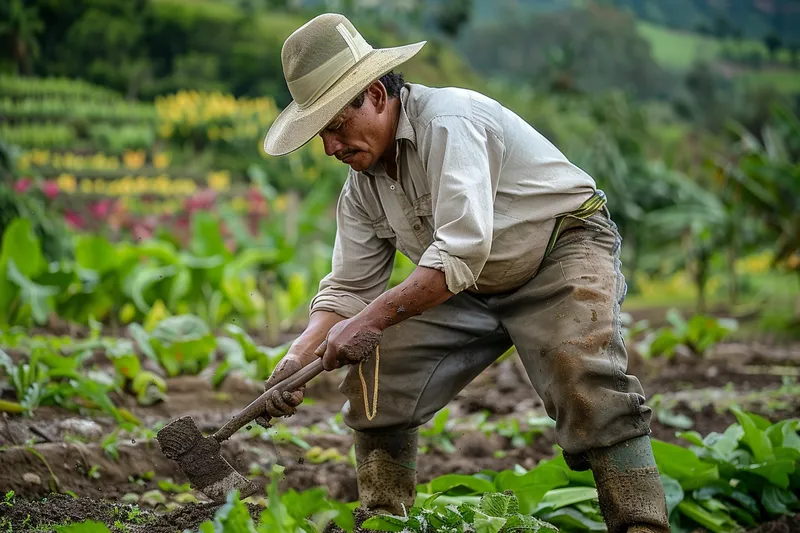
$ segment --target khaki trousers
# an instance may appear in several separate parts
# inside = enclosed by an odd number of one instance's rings
[[[414,429],[429,420],[513,344],[549,416],[556,421],[556,440],[567,454],[581,454],[590,449],[610,446],[631,438],[649,434],[651,411],[645,404],[644,392],[638,378],[626,374],[627,354],[620,328],[620,307],[625,297],[626,287],[619,260],[621,237],[604,209],[584,220],[568,218],[551,253],[543,262],[535,277],[513,292],[490,296],[462,292],[436,307],[385,330],[380,349],[379,396],[377,414],[371,422],[366,417],[357,365],[351,366],[339,389],[348,399],[343,408],[344,422],[353,429],[366,432],[392,432]],[[375,365],[373,359],[362,366],[371,401]]]

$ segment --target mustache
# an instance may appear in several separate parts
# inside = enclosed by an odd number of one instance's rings
[[[358,152],[359,152],[359,150],[353,149],[349,149],[341,151],[339,153],[335,154],[336,158],[341,161],[343,159],[349,156]]]

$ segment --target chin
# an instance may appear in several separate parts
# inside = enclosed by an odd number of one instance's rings
[[[370,167],[371,163],[371,159],[368,153],[362,152],[355,156],[352,160],[346,163],[349,166],[354,170],[358,172],[364,171]]]

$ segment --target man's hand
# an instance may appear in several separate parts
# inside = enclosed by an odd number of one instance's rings
[[[320,311],[311,314],[308,327],[294,342],[286,356],[281,360],[265,383],[265,391],[284,379],[292,375],[316,359],[314,351],[325,338],[332,326],[345,318],[332,312]],[[294,391],[286,391],[282,394],[275,392],[266,402],[266,412],[272,417],[290,416],[296,411],[296,407],[303,401],[305,385]]]
[[[382,330],[366,321],[361,312],[353,318],[339,322],[331,328],[327,337],[315,351],[315,355],[323,358],[323,368],[328,371],[338,368],[344,364],[353,364],[364,361],[374,354],[382,336]]]
[[[270,416],[274,418],[286,416],[290,416],[296,412],[296,407],[300,405],[304,398],[305,384],[294,391],[275,391],[266,401],[266,411]],[[265,390],[268,390],[276,384],[292,375],[311,362],[311,360],[289,353],[280,361],[270,376],[265,382]]]
[[[447,288],[444,272],[424,267],[417,267],[405,281],[380,296],[354,317],[342,321],[331,327],[326,338],[315,351],[316,355],[323,358],[323,368],[329,371],[346,364],[358,363],[367,359],[374,354],[381,339],[383,330],[444,302],[454,295]]]

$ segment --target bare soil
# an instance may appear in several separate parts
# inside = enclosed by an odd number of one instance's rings
[[[0,420],[0,493],[14,489],[17,501],[11,509],[0,504],[0,526],[9,521],[17,533],[75,520],[97,519],[112,527],[116,519],[129,527],[127,531],[155,533],[191,529],[213,516],[217,506],[208,503],[201,493],[189,491],[200,502],[188,503],[165,491],[166,503],[153,502],[142,496],[157,489],[159,480],[170,479],[179,484],[188,481],[175,463],[163,456],[155,439],[119,433],[114,458],[101,443],[117,426],[112,419],[51,408],[40,408],[32,418],[5,415]],[[742,399],[754,391],[779,390],[786,375],[796,377],[800,364],[800,346],[722,345],[703,361],[680,359],[670,362],[644,362],[632,356],[630,372],[638,375],[649,398],[657,394],[674,400],[673,412],[689,416],[700,434],[723,430],[736,420],[730,413],[714,408],[727,394]],[[222,445],[222,455],[234,468],[262,483],[274,463],[286,467],[281,489],[303,490],[323,486],[333,498],[348,502],[358,499],[354,468],[346,461],[334,460],[316,464],[306,458],[306,450],[287,440],[273,441],[241,431]],[[130,397],[117,399],[154,431],[177,417],[190,415],[204,434],[214,431],[262,391],[264,386],[231,376],[219,390],[213,390],[206,376],[184,376],[168,380],[168,401],[149,407],[138,407]],[[510,439],[497,434],[486,435],[467,426],[451,435],[457,452],[449,454],[434,446],[418,459],[420,484],[446,473],[473,473],[485,469],[497,471],[519,465],[529,469],[554,454],[555,438],[552,430],[545,430],[531,445],[515,449]],[[490,420],[506,417],[524,418],[532,413],[544,415],[541,398],[535,393],[516,356],[492,366],[472,382],[448,407],[455,418],[488,411]],[[307,385],[306,397],[313,401],[302,405],[294,416],[274,422],[277,427],[307,428],[331,419],[345,403],[337,388],[345,369],[323,374]],[[751,409],[773,420],[800,416],[800,397],[751,404]],[[353,442],[349,435],[330,432],[303,436],[308,445],[337,450],[345,458]],[[784,518],[753,530],[762,533],[800,532],[797,516]],[[680,430],[653,419],[652,428],[654,438],[684,443],[674,435]],[[138,500],[141,510],[136,523],[126,520],[131,507],[121,501]],[[79,499],[52,493],[72,491]],[[259,507],[251,504],[251,515],[257,516]]]

